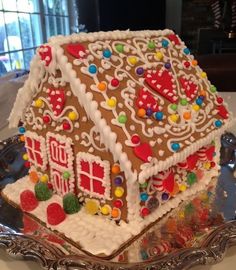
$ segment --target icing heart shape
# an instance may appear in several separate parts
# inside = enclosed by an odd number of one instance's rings
[[[217,107],[218,112],[218,116],[219,115],[224,119],[228,119],[229,114],[227,110],[224,105],[221,105]]]
[[[168,71],[164,69],[161,69],[157,70],[147,70],[147,72],[145,74],[145,80],[148,85],[154,90],[164,97],[172,103],[174,103],[178,101],[177,91],[173,88],[175,88],[175,86],[172,82],[173,78],[172,74]]]
[[[50,62],[51,64],[52,58],[52,54],[51,47],[47,45],[41,45],[39,49],[39,54],[42,61],[44,61],[45,65],[45,66],[49,66]]]
[[[144,108],[146,110],[150,108],[153,112],[157,112],[159,110],[158,106],[157,101],[151,93],[143,88],[139,91],[137,101],[136,99],[136,104],[138,108]]]
[[[188,168],[189,170],[193,170],[196,166],[198,159],[198,155],[196,154],[192,154],[194,155],[189,155],[191,156],[187,157],[187,162]]]
[[[212,161],[213,159],[213,158],[215,151],[215,146],[213,146],[209,147],[206,151],[206,156],[209,161]]]
[[[134,154],[140,159],[146,162],[150,162],[150,157],[152,157],[153,153],[152,155],[152,150],[149,144],[147,143],[142,143],[139,145],[134,147]]]
[[[174,34],[171,34],[166,37],[176,45],[180,45],[180,41],[178,37]]]
[[[183,77],[180,77],[179,80],[182,88],[186,95],[189,100],[190,100],[194,99],[197,95],[197,85],[193,82]]]
[[[82,44],[78,43],[71,43],[73,44],[68,44],[66,48],[68,53],[74,57],[78,59],[84,59],[86,56],[86,50],[84,46]]]
[[[49,89],[48,97],[50,105],[51,105],[54,115],[56,116],[60,115],[64,107],[65,103],[65,95],[64,90],[60,89]]]
[[[172,193],[174,188],[175,182],[174,178],[174,174],[173,172],[169,172],[171,173],[163,180],[163,184],[162,184],[164,189],[170,193]]]

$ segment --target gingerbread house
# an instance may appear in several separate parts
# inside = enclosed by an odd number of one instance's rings
[[[146,226],[159,218],[189,196],[204,188],[212,178],[218,175],[219,137],[230,124],[232,118],[223,99],[218,95],[216,87],[210,83],[205,72],[201,69],[189,50],[176,34],[169,30],[163,31],[121,31],[74,34],[70,36],[59,36],[51,38],[49,42],[39,47],[31,65],[29,77],[24,86],[19,92],[9,120],[11,126],[17,126],[21,120],[23,124],[19,129],[25,142],[26,153],[23,157],[29,167],[29,176],[26,181],[41,181],[49,184],[57,198],[69,193],[76,194],[82,207],[80,212],[74,215],[82,215],[82,219],[86,220],[93,216],[93,222],[112,225],[111,233],[115,231],[114,226],[124,232],[127,227],[127,234],[123,233],[123,238],[112,242],[117,243],[116,248],[138,233]],[[110,244],[105,248],[91,249],[86,241],[84,248],[95,254],[101,253],[110,254],[115,247]],[[68,231],[65,226],[56,229],[64,234]],[[11,199],[12,189],[4,194]],[[96,236],[98,232],[94,232],[92,240],[96,243]],[[82,240],[68,235],[83,245]],[[102,242],[108,242],[102,236],[100,240],[100,248]],[[27,184],[23,184],[22,189],[26,188]]]

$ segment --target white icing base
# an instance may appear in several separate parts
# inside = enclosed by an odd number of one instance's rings
[[[142,222],[138,221],[133,221],[128,224],[122,221],[121,221],[119,226],[113,221],[101,216],[93,216],[85,213],[84,207],[79,213],[67,216],[67,218],[60,224],[56,226],[52,226],[47,223],[46,213],[46,209],[49,204],[53,202],[56,202],[62,205],[62,198],[56,194],[49,200],[44,202],[40,202],[38,207],[33,211],[31,213],[42,221],[46,223],[48,227],[59,232],[80,245],[82,249],[95,255],[104,254],[108,256],[115,252],[120,246],[142,231],[147,225],[161,217],[172,209],[176,208],[178,205],[188,197],[204,189],[210,182],[213,177],[218,176],[219,165],[213,170],[206,172],[204,178],[183,193],[179,193],[176,197],[167,202],[163,205],[159,207],[157,211],[145,218]],[[7,185],[2,192],[9,200],[18,205],[20,204],[20,193],[26,189],[34,190],[34,184],[30,181],[28,176],[20,179],[15,183]]]

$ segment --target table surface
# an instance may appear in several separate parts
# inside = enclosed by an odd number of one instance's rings
[[[39,270],[43,269],[39,266],[39,264],[35,262],[29,261],[15,260],[17,259],[12,258],[6,254],[5,250],[0,249],[0,269],[3,270],[26,270],[30,269]],[[216,270],[229,269],[233,269],[235,268],[236,258],[236,247],[230,247],[232,248],[228,249],[227,253],[223,261],[215,265],[209,266],[200,266],[192,268],[192,270]],[[236,115],[236,107],[234,103],[236,103],[236,91],[235,93],[231,92],[230,93],[224,92],[226,93],[221,93],[221,95],[229,105],[230,109],[230,110],[234,112],[234,115]],[[16,130],[14,129],[10,130],[6,127],[0,131],[0,140],[4,139],[15,134]],[[232,130],[236,135],[236,125],[235,125]]]

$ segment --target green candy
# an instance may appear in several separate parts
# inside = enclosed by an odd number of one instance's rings
[[[63,198],[63,207],[64,211],[68,214],[72,214],[77,213],[80,209],[81,207],[78,200],[77,196],[72,193],[67,193]]]
[[[182,106],[186,106],[188,103],[187,99],[181,99],[180,103]]]
[[[126,115],[120,115],[118,118],[118,122],[124,124],[126,123],[127,119]]]
[[[63,179],[67,179],[66,180],[70,178],[70,173],[68,171],[64,171],[66,172],[63,172]]]
[[[192,172],[188,174],[187,177],[187,182],[189,185],[193,185],[197,180],[196,174]]]
[[[141,184],[140,183],[140,188],[146,188],[148,184],[149,183],[145,182]]]
[[[177,104],[171,104],[171,109],[174,111],[176,111],[178,107]]]
[[[114,47],[116,47],[116,49],[119,53],[123,53],[124,51],[124,45],[120,44],[118,44]]]
[[[38,182],[35,186],[34,190],[35,192],[36,198],[40,201],[45,201],[51,198],[52,196],[52,190],[50,190],[47,184],[42,182]]]
[[[148,48],[152,50],[153,49],[155,49],[155,43],[152,41],[151,40],[148,44]]]
[[[213,85],[211,85],[210,90],[213,94],[214,93],[217,91],[217,88]]]

